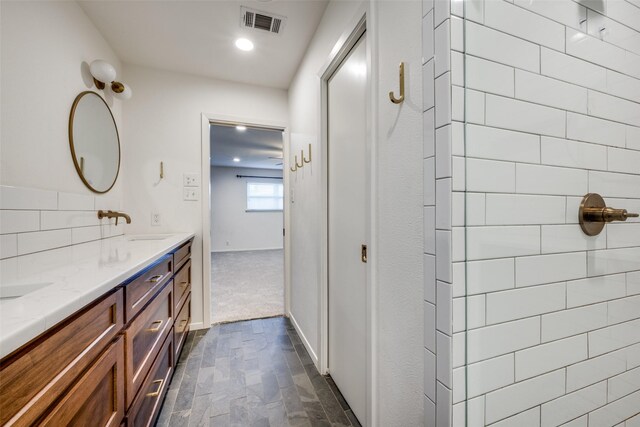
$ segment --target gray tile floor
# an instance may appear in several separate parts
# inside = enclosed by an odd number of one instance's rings
[[[289,320],[282,317],[271,318],[216,325],[209,329],[190,333],[177,366],[156,426],[268,426],[272,427],[299,426],[361,426],[330,377],[324,377],[319,374]]]

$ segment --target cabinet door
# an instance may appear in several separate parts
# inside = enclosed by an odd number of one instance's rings
[[[173,254],[167,254],[152,266],[146,270],[125,286],[125,322],[127,323],[131,321],[157,293],[168,281],[172,275],[173,269]]]
[[[176,274],[174,278],[174,309],[177,313],[181,307],[186,299],[187,295],[191,289],[191,260],[188,260],[180,269]]]
[[[174,328],[175,354],[175,362],[177,363],[180,353],[184,345],[188,333],[191,320],[191,292],[186,296],[186,301],[176,317]]]
[[[123,327],[123,291],[118,289],[48,332],[16,353],[7,357],[0,362],[0,425],[8,424],[17,426],[30,425],[50,407],[103,351]]]
[[[128,427],[147,427],[153,425],[158,415],[173,372],[174,361],[173,334],[169,334],[162,347],[148,375],[142,385],[139,393],[131,406],[127,415],[127,423]]]
[[[72,426],[115,427],[120,425],[125,414],[124,401],[124,341],[122,337],[113,342],[107,349],[89,369],[63,397],[61,401],[49,411],[40,424],[45,427]]]
[[[127,386],[126,404],[130,405],[147,374],[166,337],[171,331],[173,324],[173,285],[170,281],[151,302],[139,314],[125,331],[126,340]]]

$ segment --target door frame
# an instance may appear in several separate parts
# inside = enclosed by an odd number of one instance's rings
[[[366,242],[368,246],[368,261],[366,267],[366,353],[365,420],[360,420],[364,426],[377,426],[376,369],[376,256],[376,219],[374,203],[377,187],[376,178],[376,159],[375,98],[375,87],[373,77],[378,72],[374,67],[377,42],[374,29],[375,18],[372,14],[373,10],[368,4],[364,4],[334,46],[328,58],[318,73],[320,81],[320,138],[322,158],[321,167],[321,245],[319,301],[320,305],[320,346],[319,369],[322,374],[330,374],[329,357],[329,314],[328,225],[328,81],[364,33],[367,37],[367,89],[366,114],[368,149],[367,162],[367,176],[369,184],[367,202],[368,215],[366,228]]]
[[[202,200],[202,251],[203,257],[202,261],[203,271],[203,319],[205,328],[210,327],[212,318],[211,307],[211,207],[210,168],[210,124],[244,125],[250,127],[258,127],[283,131],[283,169],[284,201],[283,210],[285,235],[283,240],[284,252],[284,313],[286,317],[290,311],[290,222],[289,195],[289,174],[285,172],[289,169],[288,153],[289,149],[289,123],[243,116],[232,116],[209,113],[201,113],[201,161],[202,195],[207,200]]]

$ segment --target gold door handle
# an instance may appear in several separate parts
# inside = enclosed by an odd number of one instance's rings
[[[165,276],[161,274],[159,275],[157,275],[153,276],[146,281],[152,283],[156,283],[160,281]]]
[[[588,193],[582,200],[579,211],[579,223],[584,233],[590,236],[598,235],[603,229],[606,223],[617,221],[625,221],[629,218],[634,217],[639,217],[639,213],[630,213],[625,209],[618,209],[607,207],[603,198],[598,193]]]
[[[148,332],[150,332],[154,333],[160,330],[164,321],[165,320],[157,320],[153,322],[150,325],[150,328],[147,329]],[[155,327],[151,327],[151,326],[155,325],[156,324],[159,326]]]
[[[361,260],[363,263],[367,263],[367,245],[362,244],[361,247]]]
[[[150,384],[153,385],[158,384],[158,386],[155,392],[146,393],[148,394],[145,396],[152,397],[158,397],[163,387],[164,379],[157,379],[159,380],[155,380]]]
[[[188,285],[188,281],[184,281],[180,283],[180,287],[186,287]]]

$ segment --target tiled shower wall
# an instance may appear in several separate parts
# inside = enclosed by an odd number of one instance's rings
[[[461,224],[459,189],[466,192],[466,275],[453,263],[453,425],[464,425],[464,402],[467,397],[467,425],[590,426],[639,425],[640,405],[640,223],[636,220],[608,225],[599,237],[586,237],[579,228],[577,212],[583,194],[599,192],[611,206],[640,212],[640,3],[636,0],[592,0],[584,4],[570,0],[474,0],[465,2],[464,46],[455,43],[459,36],[451,16],[451,82],[453,127],[464,112],[465,158],[457,158],[455,137],[452,146],[453,162],[453,262],[458,249],[455,226]],[[440,346],[436,345],[436,381],[444,386],[448,374],[441,372]],[[466,335],[466,362],[456,357],[456,337]],[[457,51],[464,51],[465,76],[456,71],[461,58]],[[457,93],[464,91],[464,109],[457,105]],[[460,2],[452,2],[453,13],[461,15]],[[445,302],[436,296],[436,314]],[[435,401],[439,415],[441,399],[436,391]],[[436,426],[446,426],[446,420],[436,417]],[[463,180],[457,180],[457,170],[467,173]],[[436,216],[441,203],[436,189]]]
[[[0,260],[54,249],[124,234],[124,220],[120,219],[118,227],[114,225],[115,221],[106,219],[101,220],[97,219],[97,210],[120,210],[120,202],[118,198],[107,195],[86,195],[8,186],[0,186]]]

